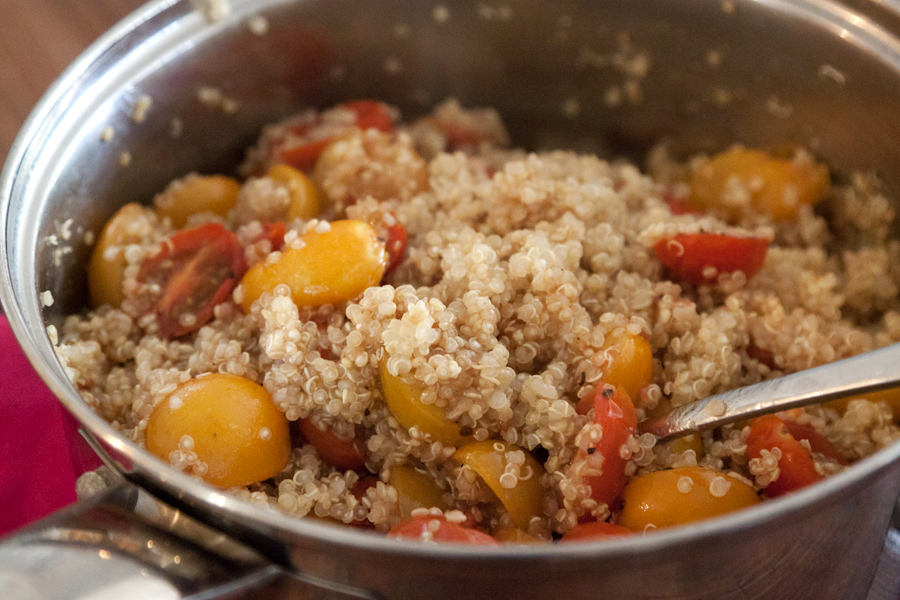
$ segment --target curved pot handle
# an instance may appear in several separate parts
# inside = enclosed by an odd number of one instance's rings
[[[267,561],[251,549],[171,508],[129,482],[123,480],[112,487],[20,531],[0,544],[0,597],[27,600],[54,600],[58,598],[88,598],[92,600],[210,598],[228,596],[237,591],[254,594],[277,593],[287,577],[282,568]],[[179,537],[172,533],[172,525],[177,520]],[[189,530],[191,540],[179,536]]]

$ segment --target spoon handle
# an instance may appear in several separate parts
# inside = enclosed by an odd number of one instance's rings
[[[760,415],[884,389],[900,386],[900,344],[894,344],[884,348],[832,363],[715,395],[674,409],[667,413],[640,423],[638,429],[640,433],[652,433],[661,441],[708,429]]]

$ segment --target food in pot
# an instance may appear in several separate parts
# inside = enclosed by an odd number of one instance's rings
[[[662,146],[650,153],[647,176],[631,164],[563,151],[531,153],[511,148],[498,114],[448,101],[425,117],[404,124],[395,108],[365,99],[299,115],[267,128],[242,167],[242,179],[189,173],[160,192],[150,207],[127,203],[101,231],[88,270],[92,310],[67,318],[56,350],[85,401],[126,436],[175,468],[254,503],[298,517],[313,517],[413,539],[481,544],[613,539],[735,511],[815,483],[898,439],[900,392],[887,392],[766,416],[660,444],[635,430],[641,419],[719,392],[822,364],[900,341],[900,243],[889,237],[895,215],[874,179],[857,173],[843,182],[801,147],[751,149],[737,146],[714,155],[674,161]]]

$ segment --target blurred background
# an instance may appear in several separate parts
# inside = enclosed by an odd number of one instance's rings
[[[51,83],[82,50],[119,20],[143,3],[143,0],[0,0],[0,157],[5,158],[18,131],[31,109]]]
[[[46,389],[20,349],[4,317],[0,313],[0,536],[29,523],[75,500],[75,478],[84,470],[79,461],[78,452],[67,443],[78,426],[51,393]],[[0,159],[5,159],[16,135],[32,108],[57,76],[93,41],[118,21],[141,4],[144,0],[0,0]]]

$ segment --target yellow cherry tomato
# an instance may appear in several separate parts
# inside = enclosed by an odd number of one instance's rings
[[[174,182],[164,192],[155,198],[154,203],[157,213],[162,217],[170,217],[173,227],[180,228],[184,227],[189,217],[195,214],[211,212],[224,218],[235,205],[242,185],[236,179],[221,175],[200,176],[194,173]]]
[[[533,544],[546,543],[546,541],[531,535],[522,530],[517,527],[501,527],[494,531],[493,536],[497,541],[509,544]]]
[[[376,231],[367,223],[355,220],[342,220],[311,229],[302,236],[302,247],[287,247],[274,264],[258,263],[249,269],[242,279],[243,297],[242,304],[244,311],[249,313],[252,303],[264,293],[271,292],[281,283],[290,287],[293,300],[299,306],[318,306],[326,304],[338,304],[356,298],[368,288],[379,284],[387,266],[388,258],[384,243],[378,239]]]
[[[125,246],[142,242],[142,237],[137,229],[150,211],[137,203],[129,203],[122,207],[107,221],[95,245],[88,267],[88,286],[92,306],[97,308],[105,304],[118,308],[124,299],[123,284],[126,265],[125,254]]]
[[[400,514],[403,520],[410,518],[412,511],[418,508],[432,508],[436,507],[446,511],[450,508],[444,500],[444,492],[430,476],[406,465],[398,465],[391,468],[391,474],[389,482],[397,491],[399,495]]]
[[[287,219],[311,219],[319,215],[319,194],[310,178],[300,171],[287,165],[278,164],[271,167],[265,175],[271,179],[286,186],[290,195],[290,203],[287,215]]]
[[[183,383],[153,410],[148,420],[146,431],[146,447],[153,454],[167,462],[174,451],[191,451],[197,454],[197,460],[205,464],[205,473],[199,473],[206,482],[223,488],[246,485],[270,478],[278,474],[288,462],[291,452],[288,422],[283,413],[277,409],[269,393],[263,387],[248,379],[232,375],[215,373],[195,378]]]
[[[525,450],[515,445],[493,440],[486,440],[465,445],[454,453],[454,458],[457,462],[467,465],[480,476],[501,502],[518,528],[527,531],[531,518],[543,516],[544,488],[539,481],[545,472],[541,464]],[[524,455],[524,461],[519,468],[519,477],[506,471],[509,460],[509,453],[518,452]]]
[[[835,410],[842,415],[845,413],[850,402],[854,400],[864,399],[874,403],[884,402],[890,407],[895,421],[900,420],[900,387],[893,389],[888,389],[856,396],[834,400],[826,403],[824,405]]]
[[[614,386],[623,388],[637,405],[641,397],[640,392],[651,382],[653,371],[652,352],[649,342],[640,335],[633,335],[622,330],[618,330],[607,338],[604,344],[603,350],[612,350],[613,357],[610,364],[603,374],[602,381]]]
[[[402,379],[391,374],[384,360],[379,365],[382,390],[387,406],[400,425],[406,429],[410,429],[415,426],[431,437],[432,441],[438,441],[447,446],[459,447],[475,439],[462,434],[460,426],[446,417],[445,410],[434,405],[426,405],[421,402],[422,389],[416,386],[407,385]]]
[[[640,532],[650,527],[661,528],[687,523],[723,514],[756,504],[760,499],[755,489],[742,480],[706,467],[681,467],[641,475],[632,479],[622,492],[623,507],[619,515],[619,524],[633,531]]]
[[[673,453],[682,453],[688,450],[694,450],[696,456],[698,460],[704,456],[704,447],[700,435],[695,433],[695,434],[686,435],[666,443],[666,447]]]
[[[755,210],[778,221],[794,219],[802,205],[814,205],[827,195],[831,184],[828,168],[824,164],[790,159],[776,158],[765,152],[742,148],[732,148],[715,156],[692,171],[689,180],[691,190],[690,203],[703,210],[719,210],[731,218],[738,218],[742,209],[738,204],[729,206],[728,194],[748,193],[750,203]]]

